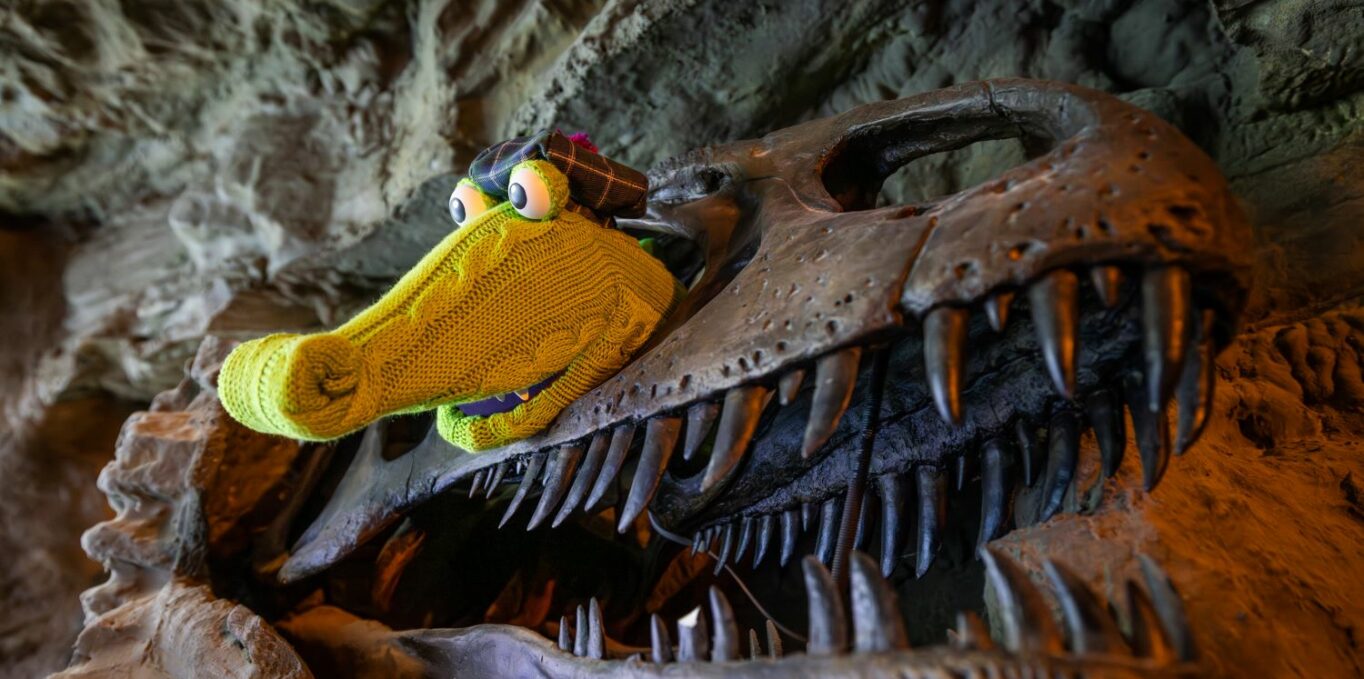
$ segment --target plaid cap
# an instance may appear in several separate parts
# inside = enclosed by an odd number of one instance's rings
[[[505,199],[511,173],[515,165],[526,160],[547,160],[568,177],[570,200],[603,216],[637,217],[644,214],[648,188],[647,177],[638,171],[581,147],[557,130],[547,130],[530,136],[517,138],[494,145],[481,152],[470,165],[467,175],[483,192]]]

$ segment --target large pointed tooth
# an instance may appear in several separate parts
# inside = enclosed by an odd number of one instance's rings
[[[1089,421],[1093,429],[1101,456],[1104,477],[1112,477],[1120,467],[1126,444],[1126,428],[1121,399],[1110,389],[1102,389],[1088,397],[1085,405]]]
[[[811,405],[811,410],[804,434],[802,448],[802,457],[809,458],[825,443],[835,430],[850,401],[855,386],[861,349],[854,347],[835,352],[820,358],[815,367],[815,382]]]
[[[791,509],[781,513],[781,544],[780,565],[785,566],[794,554],[800,530],[800,521],[797,510]]]
[[[1186,352],[1186,360],[1177,390],[1178,411],[1175,455],[1183,455],[1201,435],[1212,407],[1215,382],[1215,367],[1213,325],[1215,321],[1215,313],[1208,309],[1201,313],[1196,345]]]
[[[571,635],[567,616],[561,616],[559,623],[558,642],[559,649],[567,652],[571,652],[573,648],[573,643]]]
[[[909,645],[894,593],[877,571],[877,566],[870,557],[861,552],[854,552],[851,559],[849,575],[855,650],[860,653],[872,653],[906,649]]]
[[[1126,644],[1116,624],[1105,608],[1080,578],[1060,564],[1050,559],[1044,563],[1044,569],[1051,582],[1054,595],[1060,606],[1070,641],[1071,652],[1077,654],[1127,654]]]
[[[1047,476],[1043,493],[1043,503],[1038,521],[1046,521],[1056,514],[1062,507],[1066,495],[1074,481],[1078,462],[1080,423],[1077,413],[1068,409],[1061,409],[1051,419],[1048,430],[1048,455]]]
[[[1075,392],[1078,315],[1078,280],[1073,272],[1057,269],[1035,282],[1028,291],[1032,317],[1048,372],[1058,392],[1065,398],[1071,398]]]
[[[1147,492],[1153,491],[1160,481],[1168,465],[1170,453],[1170,436],[1168,418],[1166,412],[1153,413],[1147,410],[1146,392],[1141,375],[1131,374],[1123,381],[1143,471],[1144,486]]]
[[[1129,581],[1127,587],[1128,607],[1131,631],[1130,638],[1134,656],[1153,659],[1155,664],[1163,665],[1174,661],[1177,657],[1176,650],[1167,633],[1152,602],[1135,582]]]
[[[671,643],[664,621],[657,613],[651,615],[650,627],[651,635],[651,658],[654,663],[659,664],[671,662],[673,658]]]
[[[918,517],[917,532],[918,538],[916,570],[916,577],[924,577],[936,556],[945,522],[946,494],[946,481],[943,474],[934,467],[922,465],[915,469],[916,488],[918,503]]]
[[[597,478],[604,462],[611,437],[606,431],[596,433],[593,438],[575,476],[566,498],[552,522],[552,527],[557,527],[571,515],[583,501],[593,483]]]
[[[847,629],[843,602],[833,579],[827,569],[814,556],[807,556],[802,561],[807,598],[809,624],[808,629],[807,654],[811,656],[828,656],[841,654],[847,646]]]
[[[951,487],[956,492],[961,492],[964,488],[968,476],[967,467],[969,461],[967,455],[964,453],[955,457],[952,462],[952,473],[951,478],[952,482]]]
[[[499,529],[503,527],[514,514],[525,499],[539,476],[547,457],[543,452],[532,455],[529,463],[523,475],[519,486],[499,523]]]
[[[925,368],[928,384],[939,413],[944,420],[952,424],[960,424],[962,419],[961,394],[965,361],[965,347],[969,314],[965,308],[951,307],[939,307],[929,312],[923,323]]]
[[[543,491],[527,529],[532,530],[539,526],[550,514],[564,497],[574,473],[583,455],[583,448],[578,445],[569,445],[561,448],[552,467],[546,474]]]
[[[1192,633],[1189,627],[1182,600],[1168,577],[1155,561],[1145,554],[1139,554],[1138,559],[1145,583],[1161,625],[1178,659],[1191,662],[1197,656]]]
[[[691,460],[707,438],[712,428],[715,418],[720,414],[720,406],[712,402],[699,402],[689,407],[687,411],[687,419],[685,439],[682,452],[684,460]]]
[[[965,610],[957,612],[955,634],[952,644],[957,648],[963,650],[975,650],[988,651],[994,649],[994,643],[985,624],[976,612],[969,610]]]
[[[602,610],[599,601],[593,596],[589,601],[588,628],[588,638],[586,656],[595,659],[602,659],[604,655],[604,646],[605,634],[603,626]]]
[[[715,574],[720,573],[731,554],[734,544],[734,527],[733,523],[726,523],[722,529],[721,546],[719,554],[714,569]]]
[[[677,417],[658,416],[651,419],[647,426],[645,440],[641,450],[636,471],[625,506],[621,513],[617,528],[619,533],[624,533],[633,523],[636,517],[645,509],[655,493],[679,437],[681,426],[681,418]]]
[[[781,658],[783,654],[783,646],[775,624],[771,619],[767,619],[765,625],[765,631],[768,649],[770,658]]]
[[[713,628],[713,642],[711,652],[711,661],[716,662],[725,662],[739,659],[739,633],[736,625],[732,608],[726,597],[718,588],[711,586],[708,593]]]
[[[486,473],[485,469],[476,471],[470,484],[470,489],[468,495],[469,498],[473,498],[483,487]]]
[[[634,437],[635,431],[635,425],[627,423],[618,427],[612,432],[611,439],[606,456],[585,505],[585,509],[590,512],[600,503],[604,495],[611,489],[624,462]]]
[[[800,508],[801,528],[804,532],[810,529],[815,513],[814,505],[810,502],[803,502]]]
[[[979,549],[979,554],[986,567],[987,577],[995,596],[1006,649],[1016,653],[1023,651],[1047,653],[1058,653],[1062,651],[1062,640],[1041,593],[1033,586],[1025,572],[1015,563],[999,552],[989,547]]]
[[[1122,269],[1115,265],[1100,265],[1091,269],[1091,280],[1099,298],[1107,308],[1115,308],[1119,301],[1123,278]]]
[[[691,544],[690,551],[692,555],[702,552],[702,544],[704,533],[704,531],[697,531],[694,535]]]
[[[866,528],[869,524],[868,515],[870,511],[871,497],[864,495],[859,505],[859,509],[852,549],[861,551],[867,532]]]
[[[761,645],[757,631],[753,628],[749,628],[748,632],[749,654],[749,660],[759,660],[762,656],[762,650]]]
[[[734,554],[733,559],[736,564],[740,562],[747,550],[752,540],[756,522],[752,516],[745,516],[740,521],[740,527]]]
[[[984,304],[987,319],[991,328],[996,332],[1002,332],[1006,326],[1009,310],[1016,293],[1012,291],[1003,291],[990,296]]]
[[[768,392],[766,388],[756,385],[748,385],[732,389],[726,394],[714,447],[701,484],[702,492],[707,491],[726,478],[735,468],[747,450],[750,441],[757,427]]]
[[[582,605],[578,605],[576,611],[576,624],[575,628],[574,651],[575,656],[581,657],[585,657],[588,651],[588,643],[590,633],[588,629],[589,623],[585,609]]]
[[[702,613],[701,607],[698,606],[677,621],[678,637],[678,644],[677,657],[678,662],[705,661],[709,655],[709,634],[705,618]]]
[[[881,573],[886,577],[890,577],[902,549],[902,521],[904,497],[903,484],[899,474],[891,473],[878,477],[877,482],[881,505],[882,516],[881,525]]]
[[[1162,412],[1179,379],[1191,333],[1191,282],[1189,274],[1183,268],[1171,266],[1148,270],[1143,277],[1141,286],[1142,302],[1143,351],[1147,389],[1147,409],[1151,412]]]
[[[781,378],[778,384],[778,396],[780,405],[785,406],[793,402],[800,389],[806,373],[805,369],[793,369]]]
[[[1022,469],[1022,475],[1026,486],[1031,487],[1042,477],[1045,457],[1042,447],[1038,445],[1036,428],[1032,423],[1020,418],[1014,422],[1015,437]]]
[[[996,438],[986,442],[981,454],[981,481],[982,493],[981,520],[977,543],[978,547],[998,537],[1002,531],[1008,517],[1009,502],[1012,495],[1007,472],[1009,449],[1002,440]]]
[[[500,485],[506,473],[509,466],[508,462],[504,460],[497,465],[490,479],[485,485],[485,498],[490,498]]]
[[[841,499],[837,497],[831,497],[824,501],[821,508],[819,529],[815,553],[821,563],[827,565],[832,562],[834,548],[839,528],[839,519]]]
[[[755,569],[761,564],[769,550],[776,528],[776,518],[774,514],[765,514],[758,520],[757,539],[753,563]]]

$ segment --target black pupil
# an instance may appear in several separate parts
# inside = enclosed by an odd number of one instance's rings
[[[452,202],[451,208],[453,216],[456,222],[462,223],[466,218],[466,209],[461,199],[456,198]]]
[[[524,188],[518,183],[511,183],[508,189],[509,198],[514,207],[518,209],[524,208],[527,202],[526,194]]]

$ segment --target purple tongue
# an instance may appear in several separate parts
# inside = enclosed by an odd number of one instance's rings
[[[488,416],[510,411],[525,402],[516,393],[508,393],[465,404],[458,404],[456,407],[467,416]],[[562,375],[564,371],[560,371],[540,382],[531,386],[526,390],[532,398],[545,389]]]

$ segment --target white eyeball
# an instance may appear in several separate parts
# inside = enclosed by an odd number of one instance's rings
[[[553,206],[550,189],[540,174],[530,167],[520,166],[514,169],[509,179],[508,190],[508,199],[519,214],[527,219],[538,220],[548,217]]]
[[[462,180],[451,194],[448,205],[450,214],[455,223],[461,227],[467,224],[490,209],[494,204],[490,198],[477,189],[477,187],[467,180]]]

